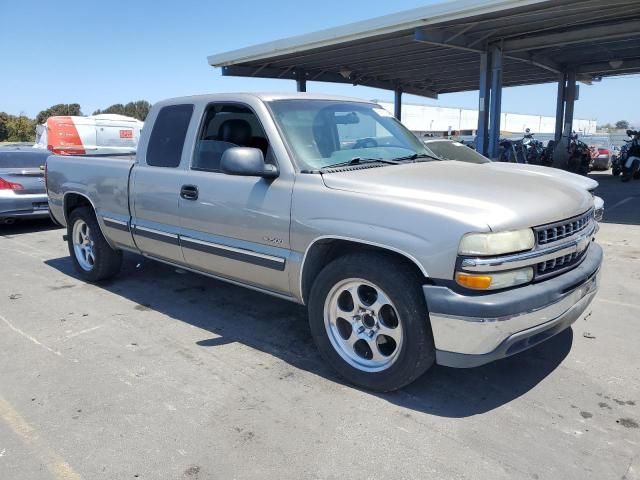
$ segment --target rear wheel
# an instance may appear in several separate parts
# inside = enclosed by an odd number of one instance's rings
[[[435,349],[419,275],[413,272],[411,267],[388,256],[379,254],[351,254],[336,259],[321,271],[313,285],[309,301],[309,316],[311,331],[320,352],[342,377],[356,385],[376,391],[390,391],[403,387],[420,376],[435,362]]]
[[[93,211],[87,207],[81,207],[72,211],[69,217],[67,238],[69,251],[76,270],[85,281],[95,282],[113,277],[119,272],[122,261],[122,252],[111,248],[103,236]]]

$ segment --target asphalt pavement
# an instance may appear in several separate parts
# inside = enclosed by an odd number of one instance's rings
[[[86,284],[76,277],[60,230],[43,221],[0,228],[0,480],[152,479],[600,479],[640,479],[640,181],[627,184],[601,173],[599,193],[606,199],[607,212],[598,237],[606,255],[600,291],[589,312],[566,331],[527,352],[476,369],[458,370],[436,366],[411,386],[391,394],[377,395],[343,384],[321,360],[311,340],[303,307],[127,254],[123,272],[112,282],[99,286]]]

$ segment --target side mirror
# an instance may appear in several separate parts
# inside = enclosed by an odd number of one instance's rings
[[[275,165],[265,164],[263,153],[260,149],[245,147],[233,147],[226,150],[223,154],[221,160],[221,169],[223,173],[231,175],[246,176],[257,176],[265,178],[275,178],[279,176],[279,171]]]

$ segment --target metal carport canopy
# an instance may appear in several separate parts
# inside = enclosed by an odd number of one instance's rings
[[[209,65],[222,68],[222,75],[252,77],[292,79],[303,85],[308,81],[338,82],[399,91],[434,98],[443,93],[480,90],[481,53],[498,48],[502,56],[501,86],[511,86],[557,82],[565,72],[574,72],[579,81],[588,82],[608,76],[640,72],[640,0],[464,0],[423,7],[348,25],[209,56]]]

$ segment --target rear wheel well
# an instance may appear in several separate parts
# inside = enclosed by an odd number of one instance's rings
[[[311,289],[315,279],[323,268],[334,260],[345,255],[357,252],[361,252],[382,253],[392,258],[396,261],[406,264],[409,268],[413,269],[420,279],[427,283],[428,279],[415,261],[404,255],[395,251],[382,247],[362,243],[355,241],[339,239],[323,239],[316,242],[310,247],[305,256],[301,278],[302,299],[305,304],[307,303]]]
[[[65,218],[68,222],[71,212],[76,209],[82,207],[87,207],[93,210],[93,206],[87,197],[83,195],[75,193],[70,193],[64,196],[64,212]]]

